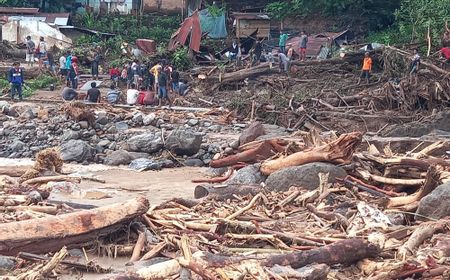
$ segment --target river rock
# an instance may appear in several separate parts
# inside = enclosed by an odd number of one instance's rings
[[[155,113],[151,113],[147,115],[145,116],[144,116],[143,120],[143,124],[147,126],[153,123],[156,118],[156,114]]]
[[[243,168],[237,171],[231,178],[226,181],[229,184],[259,184],[263,182],[264,182],[267,177],[261,174],[260,169],[260,164],[253,164],[255,165],[250,165]]]
[[[80,133],[78,131],[68,130],[63,133],[64,134],[60,137],[60,141],[65,142],[71,140],[78,140],[80,137]]]
[[[16,153],[21,151],[24,150],[26,144],[19,140],[15,140],[8,146],[8,150],[13,153]]]
[[[134,160],[129,164],[129,168],[135,170],[139,171],[150,170],[161,170],[164,164],[158,161],[155,161],[151,159],[143,158],[139,158]]]
[[[436,219],[440,219],[450,215],[450,183],[446,183],[439,186],[429,194],[420,200],[418,209],[417,209],[416,213],[424,216]],[[414,217],[418,220],[422,220],[423,218],[419,216]]]
[[[80,140],[69,140],[61,145],[61,156],[64,161],[73,161],[80,162],[89,161],[93,159],[94,155],[94,149],[84,141]]]
[[[160,133],[146,133],[144,134],[136,135],[132,137],[127,141],[128,149],[129,151],[149,153],[153,153],[159,151],[163,148],[164,144]]]
[[[129,164],[133,159],[133,157],[128,151],[124,150],[116,150],[118,151],[114,151],[108,155],[106,157],[104,160],[104,164],[112,166],[125,165]]]
[[[200,167],[204,166],[204,164],[202,160],[198,159],[194,159],[196,158],[192,159],[187,159],[184,161],[184,165],[192,167]]]
[[[197,153],[200,149],[202,142],[202,136],[189,129],[178,128],[172,131],[168,137],[166,143],[166,148],[173,151],[178,155],[184,155],[191,156]]]
[[[129,128],[128,124],[124,121],[119,122],[115,123],[115,127],[119,133],[120,132],[127,130]]]
[[[301,187],[310,190],[316,189],[319,185],[320,181],[318,175],[320,173],[329,173],[329,183],[334,183],[336,178],[343,178],[347,175],[344,169],[333,164],[317,162],[316,163],[304,164],[304,165],[285,168],[270,174],[265,182],[268,189],[281,192],[288,190],[292,186]]]
[[[6,101],[0,101],[0,112],[4,113],[8,113],[10,108],[10,104]]]
[[[252,122],[247,128],[243,130],[239,138],[239,144],[242,145],[253,141],[258,137],[264,134],[265,134],[264,128],[261,122]]]

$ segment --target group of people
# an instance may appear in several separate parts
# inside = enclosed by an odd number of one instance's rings
[[[185,81],[180,80],[180,75],[176,68],[163,60],[155,64],[146,64],[136,60],[125,65],[121,70],[117,67],[113,67],[109,70],[110,78],[112,82],[110,89],[106,95],[106,100],[108,103],[115,104],[124,102],[129,105],[154,105],[158,100],[158,106],[161,106],[163,101],[167,101],[169,108],[173,104],[169,94],[173,93],[184,96],[188,93],[190,89]],[[64,69],[59,69],[63,77],[68,70],[67,76],[70,81],[75,81],[75,84],[69,83],[62,93],[63,99],[68,101],[78,99],[77,86],[78,68],[76,64],[76,58],[74,63],[74,56],[69,55],[60,57],[60,65],[66,65]],[[91,87],[88,91],[84,99],[87,102],[101,102],[100,93],[95,82],[91,82]],[[98,76],[98,64],[92,66],[92,74],[94,78]],[[127,88],[125,97],[119,89],[121,83]],[[67,60],[71,60],[70,68],[68,68]],[[69,85],[72,85],[70,89]]]

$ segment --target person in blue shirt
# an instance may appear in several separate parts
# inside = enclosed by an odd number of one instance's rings
[[[288,35],[282,30],[280,30],[280,34],[279,43],[280,52],[286,54],[286,42],[288,39]]]
[[[19,97],[20,102],[21,101],[23,100],[22,93],[22,88],[24,81],[24,74],[19,62],[14,62],[8,73],[8,80],[10,84],[11,88],[11,100],[14,100],[16,93]]]

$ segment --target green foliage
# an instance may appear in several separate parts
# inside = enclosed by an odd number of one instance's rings
[[[176,66],[178,70],[186,70],[190,68],[192,63],[190,57],[189,59],[188,50],[186,47],[181,47],[176,49],[172,57],[172,64]]]
[[[278,20],[283,20],[289,17],[305,16],[309,11],[303,0],[290,0],[286,1],[278,1],[270,3],[266,6],[266,11],[271,18]]]
[[[433,41],[438,41],[443,31],[445,21],[450,20],[450,1],[446,0],[403,0],[400,9],[397,10],[396,17],[399,31],[401,36],[408,37],[412,41],[418,40],[422,41],[426,40],[427,29],[430,27],[431,35]]]
[[[218,17],[222,15],[226,10],[226,6],[225,5],[220,7],[216,5],[211,5],[207,3],[205,3],[207,9],[209,14],[213,17]]]
[[[23,89],[23,96],[26,97],[32,96],[33,94],[36,90],[49,88],[51,84],[55,84],[55,85],[59,82],[57,78],[57,77],[52,76],[45,74],[40,74],[39,76],[34,79],[26,81],[26,85]]]

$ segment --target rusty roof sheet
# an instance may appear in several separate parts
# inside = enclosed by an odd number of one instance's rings
[[[270,20],[270,18],[267,14],[259,13],[242,13],[234,12],[236,13],[232,13],[232,17],[233,17],[236,19],[245,19],[262,20]]]
[[[308,36],[308,40],[306,52],[306,56],[309,57],[315,57],[315,56],[319,55],[322,46],[326,46],[332,41],[329,39],[324,37],[320,37]],[[288,38],[287,44],[292,44],[294,50],[298,55],[299,53],[299,45],[300,37],[294,37],[289,39]]]
[[[39,10],[38,8],[28,8],[10,7],[0,7],[0,14],[37,14]]]

